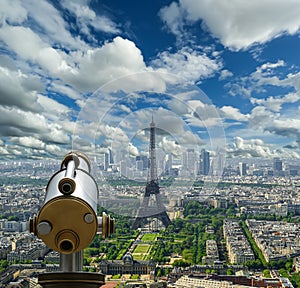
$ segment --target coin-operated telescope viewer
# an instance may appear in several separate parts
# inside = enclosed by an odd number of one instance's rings
[[[114,220],[104,213],[99,218],[97,215],[98,191],[98,187],[94,179],[90,173],[91,167],[89,159],[85,154],[78,152],[71,152],[64,157],[61,165],[61,169],[52,176],[47,185],[45,199],[43,205],[36,216],[29,221],[29,230],[42,240],[50,248],[60,253],[60,272],[50,273],[46,273],[39,275],[39,284],[45,287],[98,287],[104,284],[104,275],[99,273],[92,273],[82,272],[83,260],[83,249],[89,245],[97,233],[102,233],[102,239],[106,238],[113,232],[114,226]]]

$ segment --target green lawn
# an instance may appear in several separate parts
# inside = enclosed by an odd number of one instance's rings
[[[145,259],[145,255],[143,254],[134,254],[132,255],[135,260],[144,260]]]
[[[141,241],[146,242],[148,242],[155,241],[158,235],[157,233],[152,233],[154,234],[144,234],[142,237]]]
[[[136,254],[138,253],[145,254],[148,252],[151,246],[148,244],[138,244],[136,248],[134,249],[133,253]]]

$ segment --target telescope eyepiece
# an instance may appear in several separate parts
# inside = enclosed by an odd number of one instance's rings
[[[72,187],[71,187],[70,183],[64,183],[62,187],[62,191],[67,194],[70,193]]]
[[[65,240],[61,242],[60,245],[60,250],[66,252],[73,251],[74,248],[72,242],[68,240]]]
[[[70,230],[65,230],[58,234],[56,241],[56,245],[59,250],[60,253],[68,254],[72,253],[76,250],[79,243],[79,238],[77,234]]]
[[[73,193],[74,192],[76,188],[76,184],[74,180],[71,178],[62,178],[59,182],[58,187],[60,192],[65,195],[69,195]]]

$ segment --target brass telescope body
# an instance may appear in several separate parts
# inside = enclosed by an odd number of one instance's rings
[[[82,250],[89,245],[100,228],[101,228],[103,238],[107,237],[113,232],[114,220],[109,217],[105,213],[98,219],[97,215],[98,187],[94,179],[90,174],[90,163],[88,158],[83,153],[77,152],[71,152],[65,156],[61,165],[61,169],[51,177],[46,188],[46,195],[44,203],[37,216],[30,220],[30,231],[42,239],[47,246],[60,253],[65,254],[70,254],[78,252]]]
[[[49,223],[52,227],[50,233],[44,234],[42,230],[40,233],[38,228],[34,231],[38,238],[42,239],[47,246],[61,253],[68,254],[77,252],[85,248],[93,239],[97,232],[98,224],[96,215],[93,209],[85,202],[79,198],[72,196],[59,196],[47,202],[40,211],[36,219],[35,228],[41,223]],[[90,221],[85,221],[86,215],[89,215]],[[51,223],[55,223],[53,227]]]
[[[71,152],[65,156],[61,165],[61,169],[52,176],[47,185],[45,199],[42,207],[36,216],[29,220],[29,230],[42,240],[50,248],[60,253],[60,266],[61,272],[55,273],[46,273],[38,275],[38,281],[44,288],[61,287],[68,287],[79,288],[83,287],[97,288],[104,284],[105,275],[98,273],[91,273],[81,272],[83,263],[83,254],[82,250],[90,244],[97,232],[101,232],[103,240],[114,232],[114,220],[103,212],[102,217],[97,217],[98,189],[97,184],[90,173],[90,164],[89,160],[85,154],[78,152]]]

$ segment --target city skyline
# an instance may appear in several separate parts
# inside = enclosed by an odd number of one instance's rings
[[[156,144],[175,154],[185,145],[196,145],[211,152],[223,148],[227,157],[264,158],[299,158],[300,127],[299,108],[300,100],[299,89],[300,61],[298,54],[300,43],[300,6],[298,1],[235,1],[231,3],[218,0],[201,1],[179,0],[167,0],[141,4],[135,0],[129,2],[80,0],[74,1],[41,0],[36,3],[32,1],[5,0],[1,2],[0,51],[0,156],[4,159],[58,159],[75,147],[91,155],[97,154],[100,149],[107,149],[114,143],[125,148],[133,155],[143,151],[142,142],[149,119],[154,111],[157,125],[163,135]]]
[[[162,146],[157,152],[156,141],[157,136],[156,129],[157,131],[153,115],[148,131],[148,144],[149,148],[148,151],[142,151],[141,155],[134,155],[123,149],[119,149],[114,150],[111,148],[103,149],[107,151],[101,155],[104,157],[95,156],[97,168],[98,166],[102,171],[119,172],[121,176],[131,179],[143,179],[144,182],[146,176],[149,182],[149,178],[165,176],[182,177],[194,177],[197,175],[222,175],[224,166],[223,160],[219,160],[220,156],[217,154],[214,155],[214,162],[222,161],[222,167],[217,167],[214,165],[217,171],[213,171],[211,163],[210,153],[203,148],[199,151],[192,148],[181,149],[180,153],[174,155],[169,151],[165,151]]]
[[[217,171],[218,167],[214,163],[215,159],[211,157],[210,152],[203,149],[199,152],[192,149],[183,153],[175,162],[171,154],[160,154],[156,157],[157,163],[157,170],[158,178],[170,177],[174,177],[178,179],[183,179],[190,178],[191,181],[196,180],[198,176],[213,176],[210,180],[214,180],[214,176],[224,175],[229,176],[227,174],[231,167],[234,167],[235,172],[231,171],[232,175],[243,176],[248,176],[252,175],[261,176],[274,176],[279,177],[300,175],[300,161],[296,159],[293,161],[286,161],[278,157],[261,159],[257,162],[256,160],[240,158],[236,159],[232,159],[222,167],[222,174]],[[98,157],[97,167],[106,172],[105,176],[118,176],[142,182],[146,182],[148,175],[148,163],[149,159],[147,155],[133,157],[129,159],[125,156],[122,161],[122,156],[115,161],[111,162],[107,160],[114,158],[112,149],[108,153],[104,153],[102,161]],[[215,177],[216,180],[222,181],[222,177]]]

